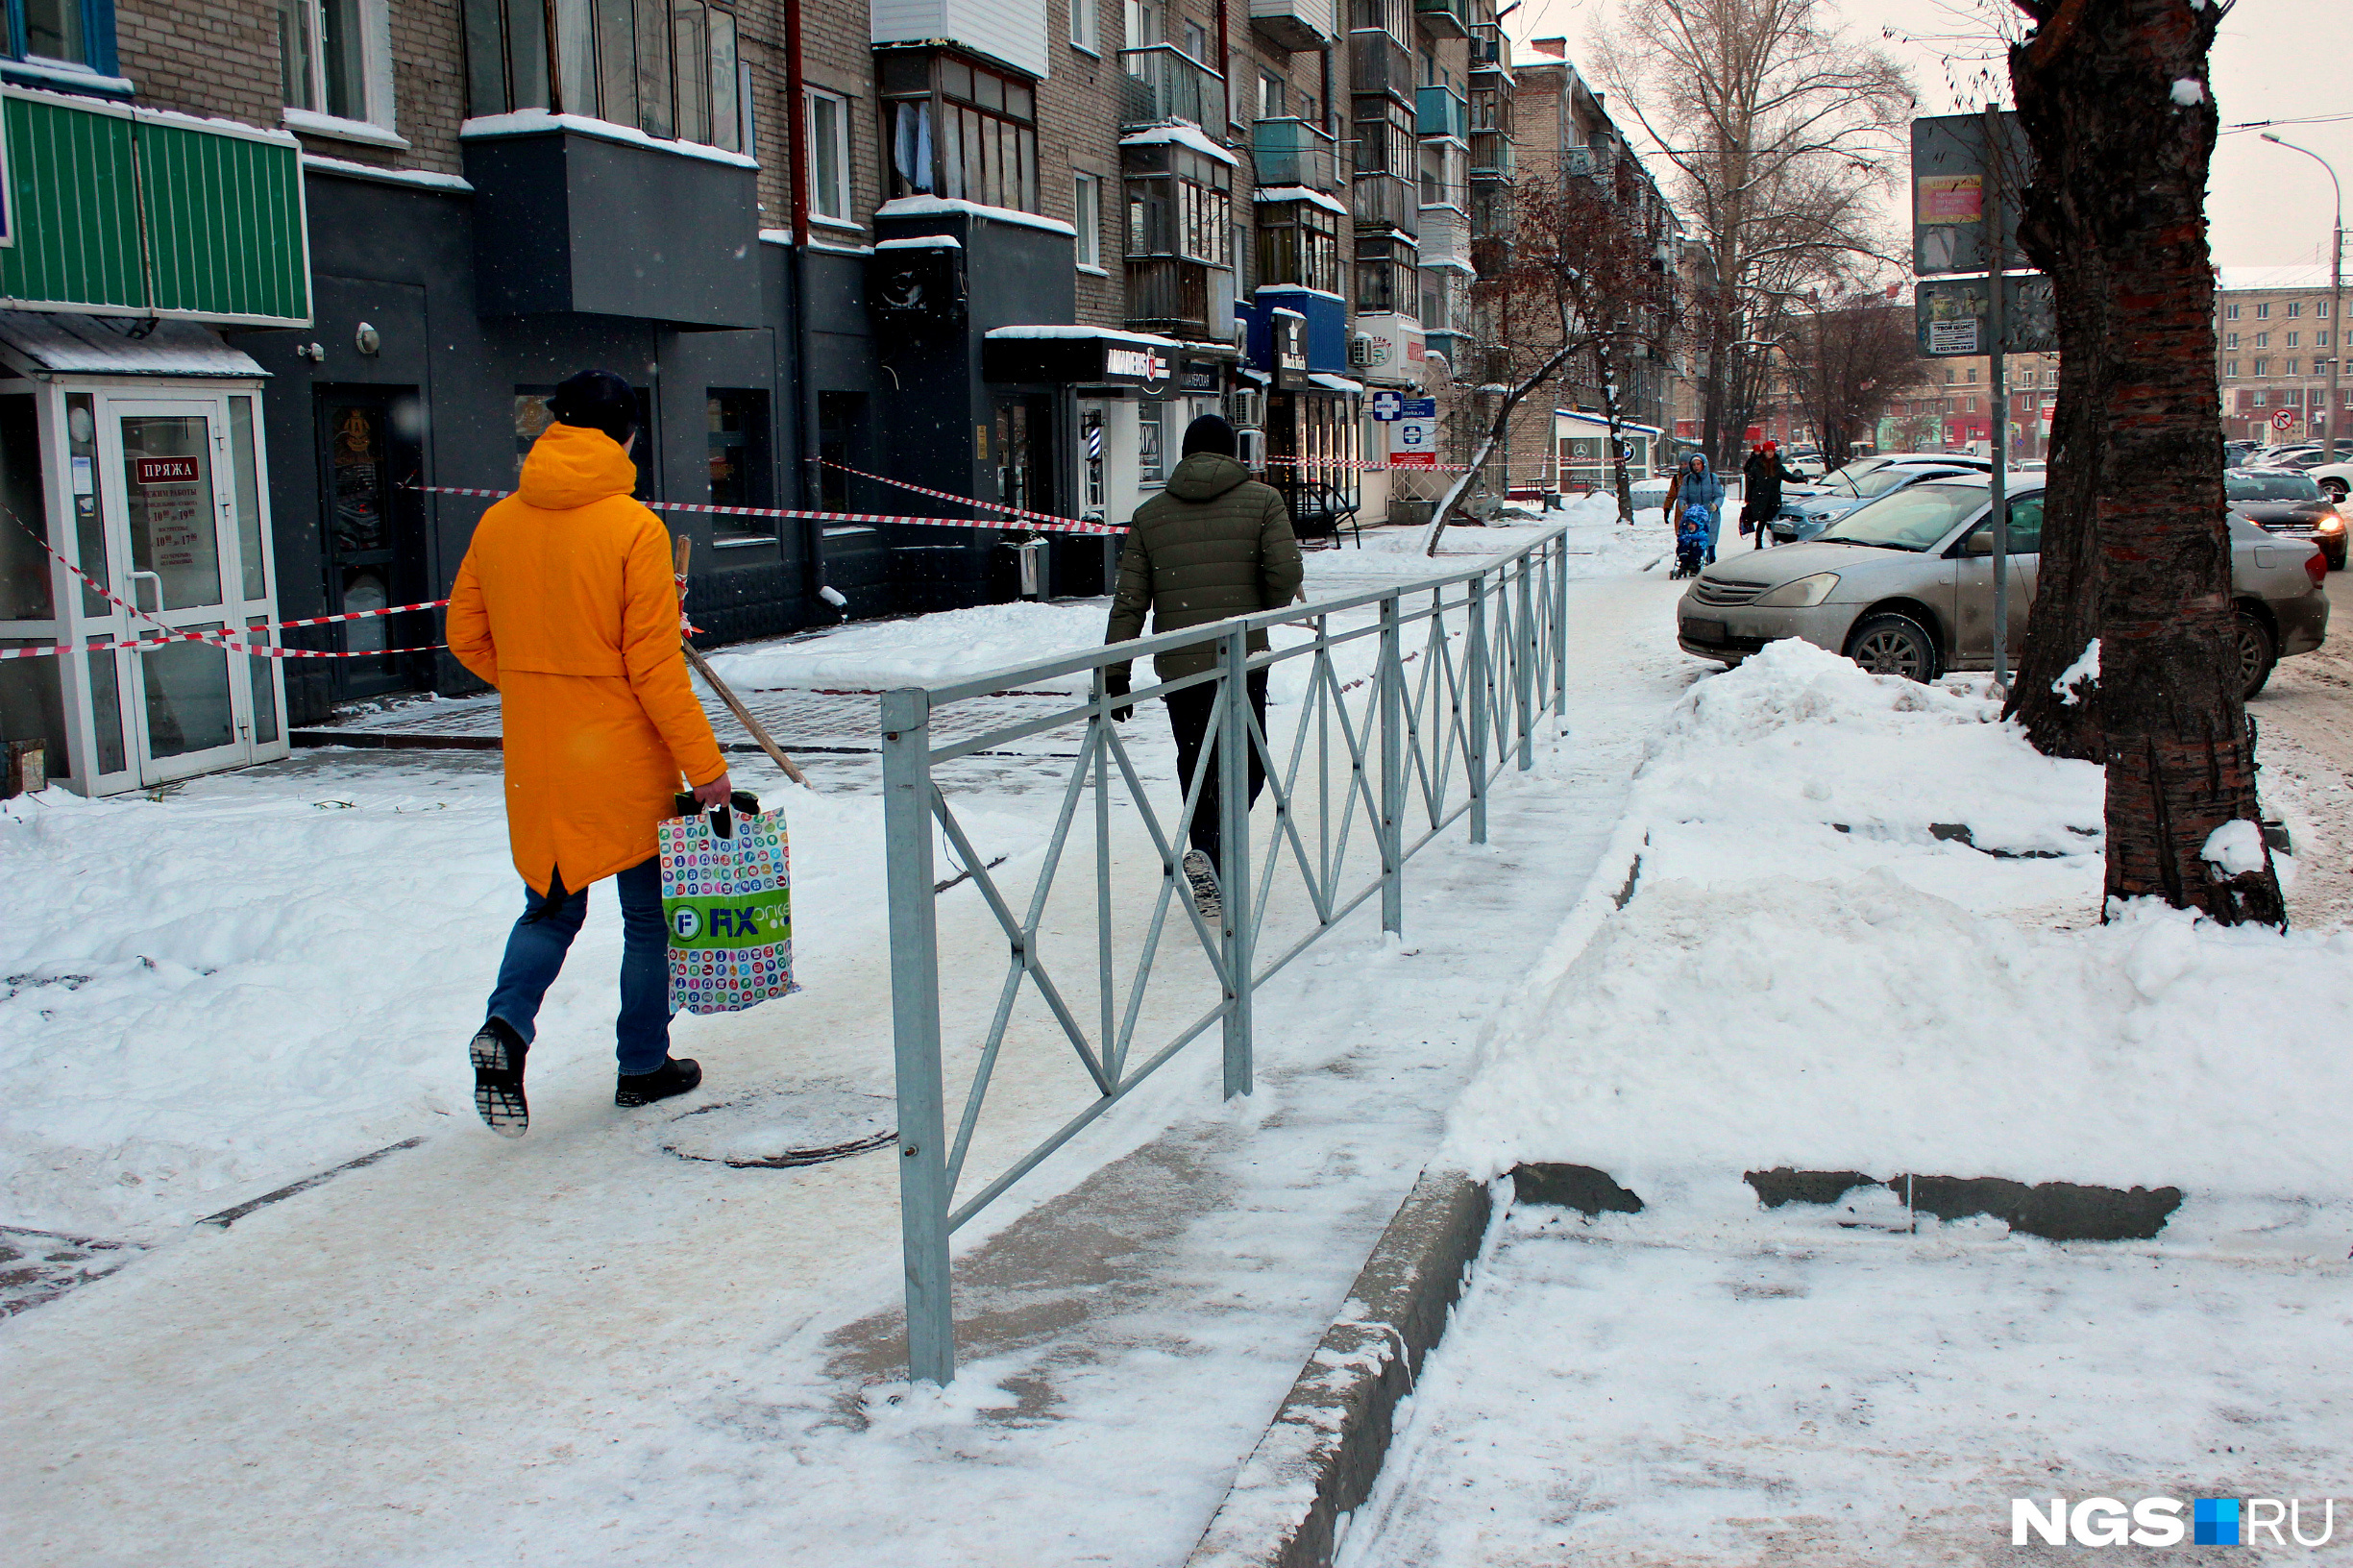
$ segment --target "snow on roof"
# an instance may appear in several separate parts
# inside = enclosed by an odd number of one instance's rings
[[[1309,379],[1311,383],[1329,390],[1354,396],[1361,396],[1365,390],[1363,382],[1327,373],[1311,373]]]
[[[305,169],[338,176],[460,193],[471,193],[475,187],[462,177],[426,170],[385,168],[306,153],[301,160]]]
[[[695,142],[653,137],[639,129],[583,116],[534,108],[466,119],[458,129],[461,140],[540,134],[558,129],[588,136],[745,168],[758,168],[755,158]]]
[[[1173,143],[1184,145],[1207,157],[1231,166],[1238,163],[1235,155],[1215,143],[1197,128],[1188,124],[1177,123],[1155,127],[1124,136],[1120,143],[1123,147]]]
[[[1302,294],[1345,303],[1342,296],[1333,292],[1291,283],[1261,284],[1254,291],[1254,296]]]
[[[1075,237],[1075,229],[1068,223],[1033,213],[957,199],[929,196],[898,197],[875,208],[875,218],[932,216],[959,213],[999,222],[1030,227]]]
[[[963,249],[961,241],[952,235],[920,235],[877,240],[871,248],[875,251],[913,249],[939,249],[943,248]]]
[[[1609,423],[1605,417],[1580,410],[1555,408],[1556,419],[1563,419],[1578,423],[1607,427]],[[1656,435],[1660,433],[1660,429],[1630,420],[1621,419],[1617,427],[1622,430]]]
[[[1300,185],[1262,186],[1255,193],[1254,202],[1264,203],[1304,201],[1343,216],[1349,214],[1347,207],[1327,195]]]
[[[0,344],[50,373],[265,379],[269,374],[248,355],[226,344],[215,332],[197,323],[173,320],[155,321],[147,334],[133,339],[117,329],[119,319],[79,314],[0,310]]]
[[[2225,267],[2218,269],[2218,287],[2224,292],[2308,289],[2326,290],[2329,286],[2329,269],[2324,263],[2316,262],[2286,266]]]
[[[1100,340],[1138,347],[1175,350],[1184,346],[1178,341],[1167,337],[1087,325],[1042,324],[1007,326],[990,330],[983,335],[990,340]]]

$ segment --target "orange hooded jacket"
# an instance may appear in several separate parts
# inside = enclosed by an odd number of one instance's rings
[[[449,609],[447,641],[455,658],[502,692],[505,795],[513,863],[526,881],[544,895],[559,869],[566,889],[578,890],[657,853],[657,822],[672,814],[681,772],[696,784],[712,782],[727,771],[707,719],[692,691],[683,653],[668,531],[631,494],[637,472],[624,449],[601,431],[557,424],[543,432],[525,460],[518,493],[492,505],[479,522],[455,581]]]

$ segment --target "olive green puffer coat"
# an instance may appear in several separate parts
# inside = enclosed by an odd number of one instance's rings
[[[1142,636],[1147,607],[1157,634],[1283,606],[1299,598],[1304,567],[1285,502],[1276,489],[1253,479],[1233,457],[1203,452],[1183,458],[1163,493],[1137,509],[1123,552],[1105,641],[1115,644]],[[1157,677],[1164,680],[1206,671],[1217,660],[1213,642],[1155,655]],[[1125,690],[1130,666],[1122,663],[1106,671],[1112,690]],[[1263,631],[1250,637],[1253,651],[1268,648]]]

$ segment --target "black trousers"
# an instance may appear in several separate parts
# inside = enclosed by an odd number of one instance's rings
[[[1222,871],[1220,772],[1216,740],[1207,732],[1218,687],[1214,684],[1204,684],[1169,694],[1164,699],[1177,750],[1181,787],[1189,793],[1197,769],[1207,767],[1189,834],[1191,846],[1204,852]],[[1256,671],[1245,675],[1251,706],[1263,732],[1267,698],[1267,671]],[[1248,758],[1249,798],[1254,805],[1266,779],[1262,760],[1254,745]]]

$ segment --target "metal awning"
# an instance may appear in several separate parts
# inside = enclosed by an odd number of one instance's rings
[[[267,379],[269,373],[248,355],[227,344],[218,333],[201,324],[180,320],[114,317],[58,312],[0,311],[0,360],[20,374],[43,378],[59,375],[135,376],[250,380]]]

